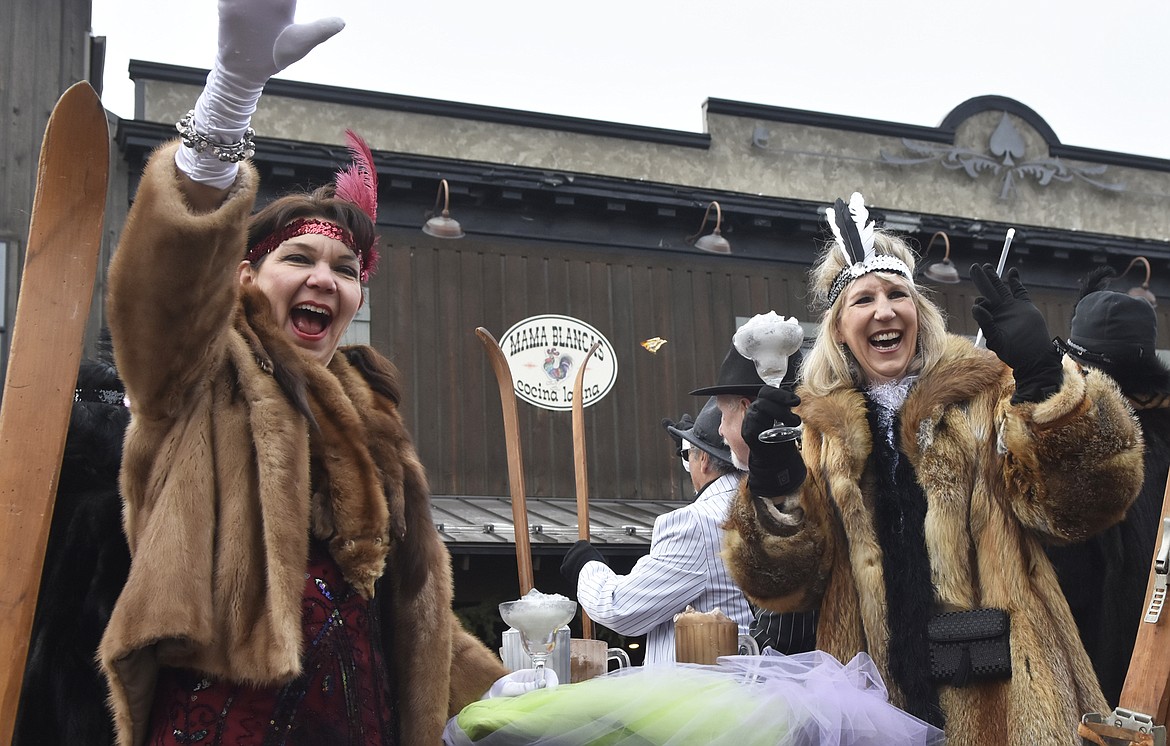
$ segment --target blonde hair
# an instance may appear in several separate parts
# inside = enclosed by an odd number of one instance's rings
[[[829,303],[829,292],[834,280],[846,265],[846,259],[833,241],[824,246],[821,256],[810,270],[808,286],[811,297],[810,306],[815,310],[821,310],[820,329],[811,351],[805,358],[801,376],[807,395],[820,396],[845,388],[863,388],[868,383],[863,372],[848,348],[836,342],[835,335],[846,293],[842,292],[833,303]],[[945,320],[941,312],[913,281],[892,273],[877,272],[883,279],[900,282],[907,289],[917,309],[918,325],[916,352],[910,363],[908,373],[927,374],[942,356],[947,332]],[[875,233],[875,253],[892,255],[902,260],[914,275],[916,258],[912,249],[899,235],[879,229]]]

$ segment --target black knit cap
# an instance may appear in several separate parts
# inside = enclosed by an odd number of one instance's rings
[[[1118,292],[1105,290],[1087,293],[1075,307],[1068,339],[1069,352],[1075,355],[1082,352],[1114,359],[1135,359],[1154,355],[1156,348],[1157,325],[1155,309],[1146,300]]]
[[[676,437],[680,437],[709,454],[729,463],[733,462],[731,452],[719,432],[719,428],[721,421],[721,414],[715,398],[710,397],[691,427],[687,429],[681,429],[669,424],[665,424],[666,430]]]
[[[690,395],[733,395],[742,396],[754,400],[757,396],[760,388],[765,385],[756,369],[753,361],[740,355],[732,344],[720,367],[716,384],[692,390]],[[803,361],[802,353],[798,350],[789,359],[787,372],[783,380],[786,385],[791,385],[795,380]]]

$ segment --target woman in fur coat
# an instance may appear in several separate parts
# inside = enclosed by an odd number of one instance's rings
[[[116,357],[132,409],[121,475],[125,531],[133,560],[100,647],[119,744],[438,744],[446,719],[480,696],[505,672],[498,658],[461,628],[451,609],[452,583],[448,553],[432,523],[425,476],[399,412],[400,397],[395,368],[368,346],[337,347],[363,300],[362,285],[375,267],[376,176],[367,147],[351,135],[355,164],[317,192],[283,197],[250,218],[257,190],[248,123],[266,79],[341,29],[337,19],[295,26],[293,0],[220,0],[220,53],[196,106],[179,124],[184,139],[161,147],[148,162],[110,270],[109,315]]]
[[[725,549],[732,574],[752,601],[774,611],[820,610],[816,646],[845,661],[864,650],[876,661],[895,705],[942,728],[955,746],[1018,744],[1080,744],[1075,730],[1083,713],[1104,711],[1105,702],[1044,549],[1047,539],[1076,540],[1117,522],[1142,484],[1142,441],[1134,419],[1110,378],[1061,357],[1014,270],[1003,283],[989,265],[971,267],[972,277],[981,293],[973,312],[994,355],[946,332],[941,314],[914,283],[914,257],[903,240],[874,228],[857,193],[848,206],[839,199],[828,215],[836,237],[810,274],[810,290],[824,306],[820,333],[803,369],[799,395],[766,386],[738,423],[750,449],[749,472],[729,518]],[[930,627],[935,614],[978,609],[1005,610],[1011,634],[997,636],[1010,652],[1010,671],[988,676],[960,655],[955,670],[932,677]],[[762,444],[757,436],[777,420],[804,423],[801,443]]]

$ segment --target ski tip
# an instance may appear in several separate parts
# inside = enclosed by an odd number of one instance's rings
[[[88,81],[79,81],[67,88],[58,100],[51,113],[46,131],[62,121],[68,122],[71,129],[81,132],[89,132],[92,138],[109,140],[109,132],[106,114],[99,95]]]

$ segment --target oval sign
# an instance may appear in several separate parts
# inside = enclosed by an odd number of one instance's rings
[[[595,328],[575,318],[558,315],[539,315],[522,320],[509,329],[500,340],[500,347],[508,361],[514,380],[515,391],[518,397],[538,407],[553,410],[571,410],[574,386],[580,364],[595,341],[601,342],[588,362],[583,383],[583,406],[588,407],[607,395],[616,381],[617,371],[616,357],[609,341]]]

